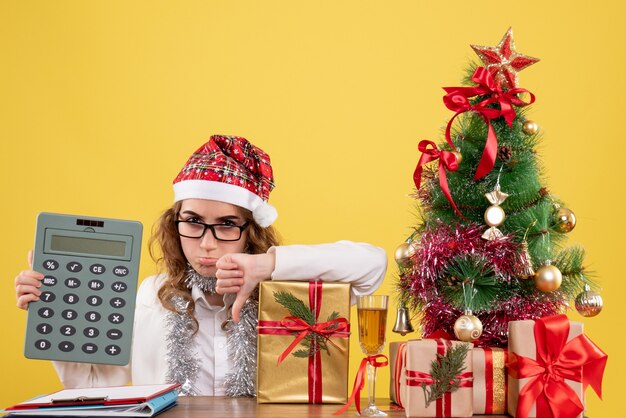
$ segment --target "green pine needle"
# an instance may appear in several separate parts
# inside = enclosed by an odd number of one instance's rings
[[[314,314],[311,309],[307,307],[303,301],[297,298],[290,293],[282,291],[277,291],[279,292],[274,292],[275,301],[287,309],[290,313],[290,315],[301,319],[305,321],[310,325],[314,325],[316,323]]]
[[[310,357],[310,351],[308,350],[301,349],[293,352],[292,353],[294,357],[301,358],[305,358]]]
[[[485,260],[481,258],[472,256],[453,258],[447,265],[444,270],[443,278],[440,280],[442,291],[446,300],[462,311],[468,309],[479,311],[490,307],[498,295],[499,289],[502,285],[497,282],[495,273],[492,266]],[[473,289],[476,293],[472,297]],[[465,284],[465,291],[462,285]]]

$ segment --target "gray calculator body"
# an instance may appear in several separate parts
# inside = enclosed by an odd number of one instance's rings
[[[134,221],[45,213],[39,213],[37,220],[33,262],[33,269],[45,275],[42,281],[40,300],[29,303],[25,345],[26,358],[119,365],[127,365],[130,359],[135,306],[142,235],[142,224]]]

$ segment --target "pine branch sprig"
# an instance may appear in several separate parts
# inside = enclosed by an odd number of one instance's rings
[[[301,319],[308,323],[310,325],[314,325],[316,321],[315,320],[315,316],[311,309],[307,307],[303,301],[297,298],[293,294],[283,291],[274,292],[275,301],[287,309],[290,313],[290,315]]]
[[[282,291],[274,292],[275,301],[287,309],[292,316],[302,319],[310,325],[315,325],[316,321],[315,316],[312,310],[306,306],[304,302],[290,293]],[[328,337],[315,333],[310,333],[302,340],[301,344],[306,349],[300,349],[291,353],[296,357],[301,358],[311,357],[319,351],[323,350],[330,354],[327,342]],[[328,317],[327,321],[332,321],[339,318],[339,312],[333,311]],[[327,329],[336,329],[339,324],[335,324]]]
[[[432,361],[430,373],[435,383],[430,385],[422,384],[421,386],[424,392],[425,402],[426,408],[432,402],[443,397],[446,392],[455,392],[460,386],[460,379],[457,377],[463,372],[465,360],[469,349],[469,344],[457,344],[450,349],[445,355],[437,354],[437,358]]]

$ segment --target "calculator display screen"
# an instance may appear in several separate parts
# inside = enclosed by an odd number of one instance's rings
[[[54,251],[73,252],[77,253],[98,255],[107,256],[117,256],[121,257],[125,255],[126,249],[126,241],[119,241],[67,236],[57,235],[52,235],[50,242],[50,249]]]

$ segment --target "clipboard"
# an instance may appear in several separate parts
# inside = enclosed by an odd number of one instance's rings
[[[89,388],[67,389],[56,392],[23,402],[5,409],[5,411],[14,411],[35,410],[41,408],[47,408],[97,406],[131,405],[145,403],[166,393],[173,391],[181,385],[179,384],[162,384],[160,385],[144,385]]]

